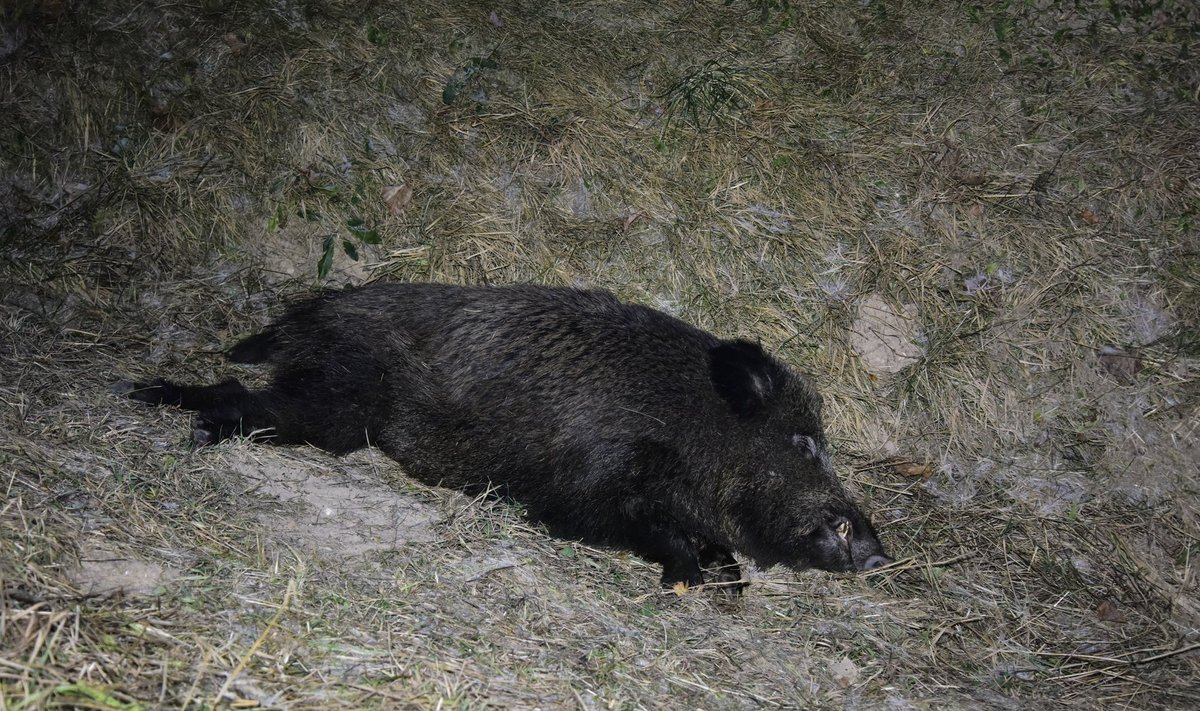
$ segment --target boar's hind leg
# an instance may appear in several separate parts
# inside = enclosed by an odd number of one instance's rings
[[[171,405],[194,411],[215,407],[248,395],[248,391],[236,379],[230,379],[218,384],[209,386],[193,386],[177,384],[163,379],[157,379],[149,382],[132,384],[126,391],[131,399],[155,405]]]
[[[263,390],[250,391],[233,378],[212,386],[182,385],[161,379],[132,385],[127,392],[132,399],[153,404],[173,405],[197,412],[193,433],[194,442],[198,445],[215,443],[234,436],[243,435],[274,444],[310,444],[336,454],[344,454],[366,445],[369,423],[379,420],[387,404],[386,397],[378,385],[380,377],[350,378],[332,378],[320,368],[293,368],[276,375],[276,380]]]
[[[235,379],[230,379],[214,385],[206,386],[181,385],[161,378],[150,382],[133,384],[127,395],[132,399],[156,405],[170,405],[197,412],[193,430],[193,440],[198,445],[212,444],[242,434],[269,437],[275,427],[273,420],[260,402],[261,396],[248,390]]]
[[[171,405],[198,412],[192,433],[196,445],[212,444],[237,435],[248,435],[283,443],[277,436],[275,420],[263,404],[261,394],[251,392],[234,379],[208,386],[183,385],[160,379],[149,382],[133,384],[127,395],[132,399],[156,405]]]

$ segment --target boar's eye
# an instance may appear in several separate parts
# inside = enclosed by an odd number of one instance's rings
[[[817,444],[814,438],[807,435],[795,434],[792,438],[793,444],[800,450],[802,454],[808,458],[816,458],[818,454]]]

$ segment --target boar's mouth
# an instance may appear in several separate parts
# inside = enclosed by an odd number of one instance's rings
[[[834,530],[841,543],[845,546],[856,570],[861,571],[868,571],[877,569],[893,563],[895,561],[883,553],[877,542],[873,543],[878,552],[870,552],[865,555],[860,551],[856,556],[853,537],[854,533],[854,526],[848,519],[842,518],[836,524]]]
[[[894,562],[883,550],[870,523],[859,511],[855,504],[840,497],[814,497],[808,501],[795,503],[786,496],[764,500],[760,493],[734,489],[725,524],[730,544],[764,568],[781,564],[798,571],[815,568],[831,572],[873,571]]]
[[[834,525],[834,533],[844,550],[852,565],[852,569],[858,571],[871,571],[895,562],[884,553],[871,527],[864,521],[856,523],[845,517],[840,517]]]
[[[854,511],[832,511],[826,510],[821,522],[804,533],[799,547],[797,559],[789,565],[795,569],[816,568],[832,572],[850,572],[875,570],[893,562],[884,552],[868,522]]]

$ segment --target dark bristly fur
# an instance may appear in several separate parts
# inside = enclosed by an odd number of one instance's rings
[[[302,301],[263,332],[234,345],[228,356],[238,362],[267,362],[273,367],[273,380],[265,390],[249,391],[233,379],[213,386],[184,386],[162,380],[134,385],[131,398],[197,410],[196,439],[203,444],[242,433],[277,444],[308,443],[338,454],[375,444],[423,483],[477,491],[495,487],[561,536],[631,550],[664,566],[663,583],[702,584],[702,568],[716,568],[715,580],[734,584],[742,575],[730,551],[742,551],[762,564],[844,571],[873,568],[889,563],[869,522],[845,492],[828,462],[817,394],[802,378],[751,342],[721,340],[659,311],[620,303],[611,293],[535,286],[471,288],[429,284],[377,284]]]

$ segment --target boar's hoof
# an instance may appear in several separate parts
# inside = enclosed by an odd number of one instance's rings
[[[193,446],[198,447],[212,445],[229,438],[237,433],[236,426],[217,418],[212,417],[208,414],[201,414],[194,417],[192,432]]]
[[[742,570],[730,551],[720,546],[713,544],[709,544],[701,549],[700,558],[701,565],[705,572],[707,579],[728,594],[734,597],[738,596],[749,584],[743,577]]]
[[[213,444],[217,441],[216,436],[211,428],[205,426],[201,422],[197,422],[192,430],[192,443],[194,447],[201,447]]]
[[[112,384],[109,388],[109,392],[117,395],[130,396],[137,387],[133,381],[122,379]]]
[[[714,570],[708,572],[709,581],[734,594],[740,594],[749,584],[748,580],[744,579],[740,567],[736,563],[731,565],[726,565]]]
[[[732,603],[738,601],[749,584],[748,580],[743,578],[741,568],[735,564],[715,570],[706,570],[705,574],[708,581],[706,585],[715,589],[719,600],[726,603]]]
[[[668,589],[674,588],[679,583],[685,584],[688,588],[697,587],[703,584],[704,579],[698,566],[695,561],[689,562],[677,562],[664,564],[664,570],[661,580],[662,587]]]

